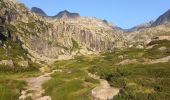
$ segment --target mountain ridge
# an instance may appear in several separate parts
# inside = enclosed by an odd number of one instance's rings
[[[156,20],[152,25],[152,26],[156,26],[168,23],[170,23],[170,9],[168,10],[156,19]]]
[[[116,25],[117,29],[119,29],[125,32],[131,32],[136,30],[137,29],[148,27],[153,27],[158,26],[162,24],[164,24],[170,22],[170,9],[168,10],[160,16],[154,21],[150,21],[143,24],[140,24],[131,28],[127,29],[124,29],[118,26],[117,27]],[[64,10],[62,11],[61,11],[57,14],[53,16],[50,16],[46,15],[46,17],[55,18],[60,18],[58,19],[65,17],[65,19],[69,19],[69,17],[74,19],[75,18],[81,17],[79,13],[74,13],[67,11],[69,10]],[[40,10],[39,13],[40,16],[42,11],[43,12],[46,14],[43,10],[37,7],[35,7],[36,8]],[[103,20],[103,22],[108,23],[108,22],[107,20]],[[34,11],[32,12],[34,12],[38,14],[38,12]],[[31,9],[35,8],[34,7],[32,8]]]
[[[2,9],[0,14],[9,18],[11,22],[9,24],[14,30],[16,37],[23,43],[23,48],[28,50],[32,57],[38,58],[40,60],[44,60],[47,62],[50,60],[57,59],[70,58],[76,56],[74,55],[82,54],[86,55],[87,54],[101,52],[112,51],[116,49],[121,49],[129,47],[129,44],[136,46],[138,42],[140,43],[157,36],[159,36],[158,31],[165,31],[165,28],[160,29],[156,27],[145,27],[145,25],[137,27],[135,30],[127,34],[120,28],[108,23],[106,20],[101,20],[94,17],[82,17],[77,13],[71,13],[67,10],[58,13],[58,18],[56,18],[49,20],[48,17],[41,16],[41,14],[33,13],[23,5],[18,3],[12,3],[8,1],[3,2],[7,6]],[[3,14],[9,9],[13,9],[8,11],[8,16]],[[45,12],[39,9],[38,8],[38,13]]]
[[[31,10],[31,12],[38,14],[42,16],[47,16],[47,14],[41,9],[37,7],[32,7]]]

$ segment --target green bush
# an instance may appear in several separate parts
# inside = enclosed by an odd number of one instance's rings
[[[76,42],[72,37],[71,41],[72,39],[72,46],[73,44],[72,50],[78,49],[79,47],[78,42],[77,44],[77,40]]]

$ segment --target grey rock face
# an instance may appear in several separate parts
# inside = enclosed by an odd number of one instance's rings
[[[47,16],[47,14],[41,9],[37,7],[32,7],[31,10],[31,12],[38,14],[41,16]]]
[[[2,9],[0,13],[2,16],[7,9],[7,12],[9,7],[13,11],[9,11],[9,14],[13,16],[11,22],[7,24],[11,29],[10,33],[13,34],[22,42],[23,48],[27,49],[30,54],[35,54],[30,56],[37,56],[41,59],[42,58],[58,58],[59,55],[71,55],[73,51],[78,51],[83,48],[90,50],[88,51],[98,52],[114,50],[114,48],[121,48],[125,46],[125,39],[122,33],[118,30],[113,28],[113,26],[109,24],[107,24],[101,20],[94,18],[84,17],[80,17],[80,15],[76,13],[71,13],[67,11],[60,12],[57,16],[58,18],[49,21],[46,17],[43,17],[29,11],[24,5],[20,4],[15,4],[9,1],[5,1],[4,3],[6,6],[2,8],[3,10]]]
[[[168,23],[170,22],[170,10],[169,10],[166,12],[157,19],[152,25],[152,26],[156,26]]]
[[[59,12],[55,17],[60,19],[61,18],[76,18],[81,16],[77,13],[72,13],[66,10]]]

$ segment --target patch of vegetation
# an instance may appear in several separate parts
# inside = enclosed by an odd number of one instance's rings
[[[18,100],[18,99],[20,95],[21,90],[27,85],[25,81],[19,80],[20,79],[25,78],[23,77],[28,77],[35,76],[40,73],[38,69],[40,65],[37,64],[32,62],[27,56],[27,51],[22,48],[21,45],[22,45],[21,42],[17,41],[14,42],[9,39],[5,40],[7,41],[2,42],[4,43],[0,46],[0,61],[3,60],[10,60],[12,61],[14,66],[13,67],[9,67],[11,66],[1,64],[0,67],[0,100]],[[25,68],[21,66],[18,65],[18,62],[23,60],[28,61],[29,66]]]
[[[151,42],[147,45],[149,46],[153,46],[153,48],[146,51],[145,55],[143,56],[153,59],[155,59],[163,57],[168,56],[170,55],[170,41],[168,40],[156,40]],[[167,48],[164,50],[160,50],[158,49],[162,47],[163,47]]]
[[[0,56],[1,54],[0,59],[4,59],[2,60],[7,59],[16,59],[20,56],[24,57],[24,59],[27,55],[26,56],[27,52],[27,50],[26,52],[23,48],[22,50],[21,43],[19,42],[5,41],[3,44],[3,48],[1,45],[0,52]]]
[[[130,50],[117,51],[109,53],[106,53],[102,54],[102,57],[97,57],[91,61],[91,65],[88,70],[92,73],[94,73],[105,79],[109,81],[110,85],[115,87],[119,87],[121,90],[120,94],[113,99],[117,100],[168,100],[168,98],[170,98],[169,92],[170,90],[169,85],[170,87],[170,62],[165,63],[149,64],[143,65],[145,64],[137,64],[119,65],[115,64],[125,59],[137,59],[139,60],[144,57],[148,57],[150,56],[146,56],[147,50],[129,49]],[[124,57],[120,59],[119,58],[120,55],[124,55]]]
[[[0,65],[0,72],[19,72],[34,71],[38,71],[38,69],[39,65],[35,63],[34,63],[27,57],[27,53],[28,54],[26,50],[25,50],[20,46],[23,45],[19,42],[14,42],[7,40],[9,41],[5,41],[3,45],[3,48],[1,45],[0,52],[0,61],[3,60],[12,60],[14,65],[14,67],[12,68],[8,66],[4,65]],[[21,61],[24,60],[28,61],[29,65],[29,67],[27,68],[22,67],[18,65],[18,62]]]
[[[17,80],[25,77],[30,77],[37,76],[38,72],[37,71],[33,72],[35,71],[29,71],[27,72],[20,72],[16,73],[12,72],[8,72],[4,73],[4,72],[2,73],[1,71],[0,76],[0,100],[18,100],[18,99],[20,95],[21,90],[23,90],[23,88],[27,85],[25,81],[21,80]]]
[[[27,84],[23,81],[13,80],[0,80],[0,100],[18,100],[18,98],[20,94],[21,89]]]
[[[168,100],[169,96],[170,98],[169,92],[170,94],[170,87],[169,89],[170,83],[170,63],[159,63],[161,64],[143,65],[138,65],[134,64],[130,65],[120,66],[113,71],[112,77],[109,78],[109,81],[111,85],[117,86],[122,88],[122,91],[120,95],[115,98],[118,100],[127,99],[127,100],[131,99],[138,100]]]
[[[87,75],[87,68],[89,64],[89,59],[85,57],[77,57],[76,59],[72,60],[63,61],[59,61],[52,65],[54,70],[55,68],[62,70],[62,72],[57,72],[51,76],[54,78],[44,84],[43,86],[45,89],[46,94],[51,96],[53,100],[90,100],[92,99],[90,94],[92,89],[99,83],[98,80],[91,78]]]
[[[72,39],[72,43],[73,45],[72,50],[75,50],[79,48],[79,46],[77,42],[78,41],[75,41],[72,37],[71,41]]]
[[[36,27],[36,23],[34,22],[29,22],[31,23],[27,23],[27,26],[31,29],[35,29]]]

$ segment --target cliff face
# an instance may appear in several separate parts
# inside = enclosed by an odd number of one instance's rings
[[[73,18],[68,16],[72,16],[76,14],[67,12],[67,14],[63,13],[58,13],[63,16],[54,18],[44,17],[40,16],[37,14],[31,12],[22,4],[16,3],[6,0],[2,0],[0,8],[1,6],[0,16],[5,17],[8,22],[7,25],[10,30],[11,28],[10,32],[15,38],[19,39],[22,43],[22,47],[28,51],[30,55],[29,56],[40,60],[45,61],[56,59],[68,58],[74,55],[84,53],[82,54],[86,54],[90,52],[97,52],[113,50],[115,48],[120,48],[125,46],[125,40],[121,31],[119,31],[111,25],[95,18],[82,17],[78,16]],[[65,16],[67,15],[67,19]]]
[[[0,25],[0,40],[3,41],[9,37],[12,41],[21,41],[23,49],[27,50],[29,54],[28,56],[33,60],[45,61],[47,62],[52,61],[58,59],[67,59],[71,58],[76,55],[81,54],[86,54],[102,52],[110,51],[119,48],[131,47],[131,45],[144,45],[148,43],[153,38],[160,36],[170,36],[170,32],[169,23],[162,23],[161,25],[153,26],[152,23],[141,25],[136,27],[128,32],[129,33],[124,32],[119,28],[114,26],[105,20],[100,20],[96,18],[92,17],[82,17],[77,13],[72,13],[67,11],[63,11],[59,13],[55,16],[49,17],[51,16],[45,16],[41,15],[42,11],[44,13],[41,9],[36,8],[36,13],[34,10],[30,11],[22,4],[14,2],[7,0],[0,0],[0,20],[3,25]],[[159,16],[158,20],[161,18]],[[156,20],[154,23],[158,21]],[[167,13],[164,14],[167,15]],[[38,13],[37,10],[38,9]]]
[[[170,22],[170,8],[169,10],[160,16],[152,25],[152,26],[156,26],[168,23]]]
[[[114,29],[107,25],[104,26],[106,27],[96,26],[92,26],[93,22],[88,22],[94,20],[96,19],[93,19],[81,18],[79,19],[67,20],[59,19],[61,20],[55,19],[51,20],[47,20],[48,24],[48,26],[44,31],[44,32],[38,34],[26,36],[27,35],[23,36],[25,41],[24,41],[31,50],[35,51],[41,55],[44,56],[51,58],[56,58],[60,55],[69,55],[71,56],[73,54],[78,53],[83,50],[87,53],[89,52],[87,51],[97,52],[113,50],[115,48],[117,48],[124,47],[125,43],[124,42],[122,33]],[[104,24],[103,22],[98,23],[99,26],[100,24],[100,23]],[[85,21],[83,22],[80,21]]]

